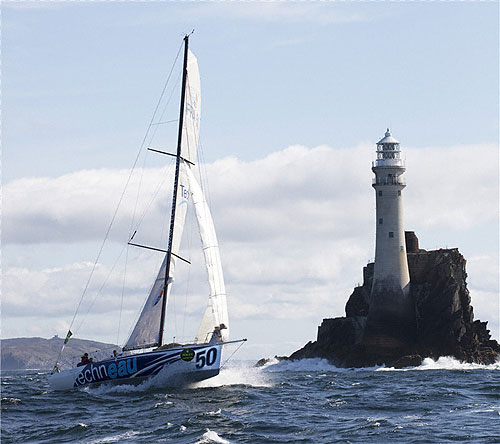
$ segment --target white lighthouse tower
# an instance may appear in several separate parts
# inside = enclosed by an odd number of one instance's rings
[[[402,192],[406,185],[402,176],[406,169],[401,157],[400,144],[387,129],[385,136],[377,144],[377,157],[373,164],[372,169],[376,177],[372,180],[376,195],[376,243],[373,286],[373,291],[384,290],[402,291],[406,293],[409,291],[408,285],[410,280],[406,252],[403,218]]]
[[[372,165],[372,171],[376,174],[372,184],[376,194],[376,244],[373,280],[367,324],[365,332],[365,343],[387,349],[393,349],[403,346],[406,340],[401,341],[401,332],[409,330],[409,323],[414,324],[414,309],[409,290],[410,279],[406,251],[403,215],[402,192],[406,185],[402,176],[405,171],[405,165],[401,157],[400,144],[387,129],[384,137],[377,143],[376,158]]]

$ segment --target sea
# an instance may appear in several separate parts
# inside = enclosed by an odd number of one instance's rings
[[[255,367],[249,362],[230,361],[217,377],[185,387],[167,388],[160,375],[138,386],[104,386],[68,392],[54,392],[47,386],[48,371],[4,371],[1,376],[1,443],[83,443],[94,444],[117,443],[224,443],[445,443],[449,442],[500,443],[500,363],[487,366],[460,363],[450,358],[440,358],[437,362],[427,358],[420,367],[397,370],[383,367],[362,369],[339,369],[320,359],[285,362],[272,361],[264,367]]]

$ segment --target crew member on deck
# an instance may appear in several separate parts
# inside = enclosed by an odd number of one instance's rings
[[[214,330],[210,343],[217,342],[222,342],[223,340],[221,331],[222,329],[226,329],[227,328],[223,323],[218,326],[215,327]]]
[[[85,354],[81,356],[81,361],[76,365],[78,366],[82,366],[88,364],[90,361],[88,357],[88,353],[85,353]]]

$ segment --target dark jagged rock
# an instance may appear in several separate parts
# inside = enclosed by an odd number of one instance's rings
[[[274,359],[278,361],[286,360],[290,359],[286,356],[279,356],[275,355],[274,358],[263,358],[256,362],[255,367],[261,367],[269,363]]]
[[[413,367],[421,365],[423,361],[423,357],[418,354],[413,354],[415,355],[407,355],[402,357],[398,359],[392,363],[392,367],[400,369],[400,368]]]
[[[451,249],[428,251],[419,249],[418,240],[414,232],[406,232],[408,266],[410,274],[410,293],[415,309],[415,320],[408,328],[408,333],[401,329],[401,347],[379,347],[364,340],[366,321],[370,303],[370,298],[373,276],[373,262],[363,268],[363,285],[355,288],[346,305],[346,316],[332,319],[324,319],[318,330],[317,340],[309,343],[291,355],[289,359],[318,358],[326,358],[334,365],[344,367],[363,367],[383,364],[399,368],[418,365],[427,357],[436,359],[442,356],[452,356],[461,361],[488,364],[496,362],[500,356],[500,345],[491,338],[486,322],[474,321],[473,308],[470,304],[471,300],[466,281],[466,261],[457,249]]]

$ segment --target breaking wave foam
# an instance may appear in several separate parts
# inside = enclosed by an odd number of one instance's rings
[[[412,370],[476,370],[480,369],[487,370],[500,370],[500,360],[493,364],[487,365],[472,363],[465,363],[458,360],[452,357],[441,357],[436,361],[430,358],[425,358],[421,365],[416,367],[411,367],[403,369],[385,368],[381,368],[378,370],[399,370],[403,371]]]
[[[398,371],[421,370],[477,370],[481,369],[488,370],[500,370],[500,360],[493,364],[487,365],[472,363],[464,363],[452,357],[441,357],[436,361],[430,358],[425,358],[420,366],[397,369],[393,367],[378,366],[358,368],[342,368],[336,367],[324,359],[316,358],[312,358],[293,361],[279,361],[274,358],[260,368],[263,370],[271,372],[276,371],[323,371],[336,372],[359,371]]]
[[[298,372],[336,372],[369,371],[405,371],[428,370],[500,370],[500,360],[493,364],[485,365],[461,362],[451,357],[441,357],[436,361],[427,357],[420,366],[400,369],[385,366],[357,368],[339,368],[329,363],[326,359],[314,358],[291,361],[271,359],[262,367],[257,367],[247,364],[235,364],[231,366],[222,368],[219,375],[203,381],[189,384],[189,388],[193,389],[240,385],[258,387],[273,387],[271,374],[275,372],[289,371]],[[86,387],[82,389],[90,394],[98,396],[113,393],[122,393],[146,391],[155,387],[165,387],[165,381],[161,372],[156,376],[137,385],[116,385],[112,386],[104,385],[93,388]]]
[[[258,387],[271,387],[272,385],[261,368],[252,367],[241,365],[234,365],[234,366],[222,368],[219,375],[209,379],[191,384],[191,388],[199,388],[214,387],[236,385],[242,385]]]
[[[91,441],[90,440],[89,444],[107,444],[113,442],[120,442],[131,437],[136,435],[140,433],[139,432],[133,431],[127,431],[127,432],[114,435],[111,435]]]
[[[285,360],[279,361],[276,358],[272,358],[268,363],[261,367],[263,370],[272,372],[275,371],[342,371],[347,370],[338,368],[330,364],[326,359],[314,358],[304,359],[292,361]]]
[[[198,382],[189,384],[187,387],[194,389],[219,387],[223,386],[240,385],[259,387],[271,387],[272,385],[265,373],[259,368],[243,365],[235,365],[228,367],[223,367],[217,376]],[[168,387],[172,388],[177,386],[172,384],[168,373],[163,374],[161,372],[157,375],[152,377],[137,385],[130,384],[108,385],[104,384],[97,387],[86,387],[81,389],[92,395],[99,396],[114,393],[120,393],[141,392],[149,390],[156,387],[164,388]],[[184,384],[178,384],[178,388],[184,386]]]
[[[291,361],[285,360],[279,361],[273,358],[261,368],[269,372],[278,371],[294,371],[301,372],[299,371],[312,372],[316,371],[327,372],[335,372],[339,373],[341,372],[364,371],[377,370],[381,367],[345,368],[337,367],[329,363],[328,360],[320,358],[310,358]]]
[[[215,432],[208,429],[207,430],[204,434],[201,440],[196,442],[195,444],[204,444],[213,443],[226,444],[230,444],[230,441],[227,440],[221,437]]]

